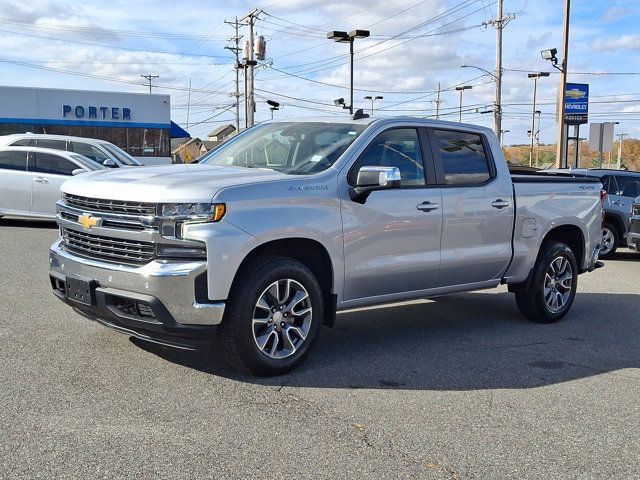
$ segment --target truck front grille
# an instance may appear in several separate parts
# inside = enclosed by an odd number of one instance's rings
[[[70,206],[84,211],[99,212],[133,215],[147,215],[152,216],[156,214],[156,204],[152,203],[128,201],[123,201],[98,199],[64,193],[63,198],[65,203]]]
[[[154,243],[142,241],[122,239],[96,235],[66,228],[62,228],[62,235],[66,249],[70,251],[86,257],[120,263],[137,264],[142,264],[147,263],[155,258],[156,254],[156,248]]]

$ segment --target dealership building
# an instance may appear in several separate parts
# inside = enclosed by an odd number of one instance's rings
[[[31,132],[103,139],[115,144],[135,157],[170,157],[172,137],[188,137],[187,133],[170,120],[170,95],[75,90],[19,87],[0,87],[0,135]]]

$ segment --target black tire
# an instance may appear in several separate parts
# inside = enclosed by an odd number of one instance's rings
[[[552,241],[544,241],[535,264],[528,278],[524,283],[513,288],[519,310],[526,317],[535,322],[542,323],[553,323],[559,321],[569,311],[575,297],[577,286],[578,267],[572,250],[564,243]],[[547,274],[551,268],[552,262],[556,262],[560,257],[568,262],[567,269],[570,269],[571,277],[570,288],[562,291],[567,294],[566,303],[557,309],[552,308],[545,297],[545,288],[548,284]],[[557,280],[553,288],[557,290],[558,286]]]
[[[615,253],[620,244],[620,236],[618,230],[614,226],[609,223],[602,223],[603,237],[603,243],[609,234],[610,235],[611,243],[608,247],[600,252],[599,258],[606,259],[611,258]]]
[[[284,374],[299,366],[306,358],[311,347],[319,335],[323,319],[323,293],[319,283],[310,269],[303,264],[288,257],[274,256],[259,256],[239,272],[227,304],[223,321],[218,329],[218,343],[228,364],[235,369],[248,371],[261,376],[270,376]],[[265,293],[267,288],[275,282],[289,278],[304,288],[308,294],[310,305],[312,309],[309,330],[295,352],[284,358],[272,358],[258,347],[253,325],[254,312],[257,302]],[[273,323],[270,328],[276,328]],[[284,335],[283,331],[279,334]]]

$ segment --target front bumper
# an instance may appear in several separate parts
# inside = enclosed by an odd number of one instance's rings
[[[194,349],[204,348],[209,345],[216,325],[222,322],[225,306],[225,302],[209,302],[206,296],[206,261],[170,261],[156,260],[139,267],[121,265],[87,259],[64,250],[62,246],[62,240],[58,240],[50,247],[50,279],[54,294],[81,314],[119,331],[147,340],[176,347]],[[67,276],[91,283],[92,305],[80,303],[69,298]]]

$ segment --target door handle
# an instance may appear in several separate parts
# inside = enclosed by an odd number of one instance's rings
[[[510,202],[508,200],[498,199],[491,203],[491,205],[495,208],[500,209],[510,206]]]
[[[625,206],[625,203],[620,201],[612,201],[611,203],[616,206]]]
[[[38,183],[47,184],[51,182],[45,178],[39,177],[34,179],[34,182]]]
[[[439,208],[439,204],[428,202],[430,201],[426,201],[422,203],[417,205],[417,209],[422,211],[427,212],[435,210]]]

